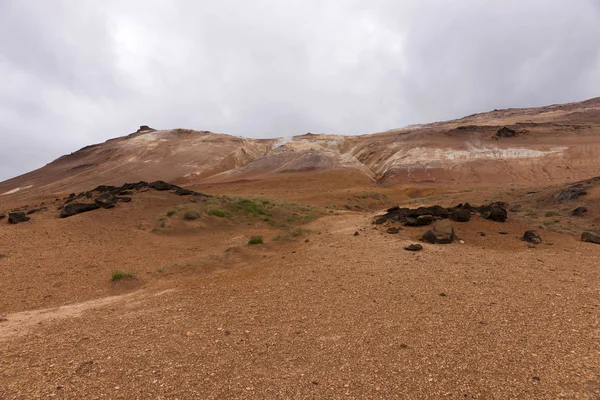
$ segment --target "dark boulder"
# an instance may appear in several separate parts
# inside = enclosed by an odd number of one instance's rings
[[[12,212],[8,214],[8,223],[13,224],[17,224],[23,222],[29,221],[31,219],[23,212]]]
[[[405,226],[417,226],[417,218],[415,217],[406,217],[404,223]]]
[[[71,203],[66,205],[61,211],[60,218],[66,218],[78,214],[98,209],[101,207],[95,203]]]
[[[411,244],[404,247],[404,249],[408,251],[419,251],[423,249],[423,246],[420,244]]]
[[[579,198],[579,197],[587,194],[587,191],[582,187],[573,187],[568,189],[567,189],[560,192],[555,195],[555,199],[558,201],[568,201],[573,200]]]
[[[505,222],[507,218],[508,214],[507,210],[505,208],[499,207],[491,207],[482,212],[482,216],[486,219],[487,219],[498,222]]]
[[[529,230],[525,232],[524,233],[522,239],[523,240],[530,243],[534,244],[538,244],[542,242],[542,239],[538,232],[534,230]]]
[[[467,222],[469,221],[471,217],[471,212],[468,210],[470,209],[462,208],[461,209],[457,209],[452,212],[451,217],[453,221],[460,222]]]
[[[589,211],[588,210],[586,207],[581,206],[576,208],[571,212],[572,217],[573,216],[582,216]]]
[[[424,233],[422,240],[434,244],[445,244],[452,243],[456,238],[453,226],[449,220],[445,219],[446,220],[441,220],[436,223],[433,228]]]
[[[6,213],[2,212],[0,212],[0,220],[4,219],[6,217]]]
[[[391,227],[387,229],[387,233],[390,234],[397,234],[401,231],[396,227]]]
[[[581,236],[581,240],[584,242],[592,243],[596,244],[600,244],[600,236],[597,235],[590,232],[583,232]]]
[[[434,217],[431,215],[421,215],[416,218],[416,225],[419,226],[424,226],[429,225],[434,221]]]

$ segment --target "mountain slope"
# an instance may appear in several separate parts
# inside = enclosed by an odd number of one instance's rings
[[[60,158],[40,169],[0,183],[0,196],[24,198],[36,195],[84,190],[99,184],[118,184],[140,180],[164,180],[188,185],[258,179],[283,179],[291,174],[319,171],[344,171],[374,185],[390,186],[407,183],[425,185],[475,185],[556,183],[586,179],[600,174],[600,97],[581,102],[535,108],[496,110],[449,121],[413,126],[381,133],[358,136],[308,134],[285,139],[251,139],[200,131],[178,129],[157,131],[146,127],[133,134],[90,146]]]

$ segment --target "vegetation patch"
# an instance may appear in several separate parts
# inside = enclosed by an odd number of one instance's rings
[[[113,271],[111,279],[114,283],[115,282],[125,279],[132,279],[134,276],[134,274],[129,272],[125,272],[117,270],[118,271]]]
[[[183,219],[188,220],[195,220],[199,218],[200,214],[198,211],[194,210],[189,210],[184,213]]]
[[[177,213],[177,210],[173,209],[169,210],[168,210],[166,214],[167,217],[171,217]]]
[[[206,212],[210,215],[215,216],[221,218],[223,218],[227,216],[227,214],[225,211],[218,209],[211,209]]]
[[[263,239],[262,236],[253,236],[249,239],[248,244],[251,245],[261,244],[263,243]]]

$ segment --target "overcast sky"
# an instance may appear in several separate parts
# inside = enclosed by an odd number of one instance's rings
[[[0,180],[32,170],[86,145],[134,132],[141,123],[162,129],[181,127],[253,137],[273,137],[312,132],[352,134],[382,131],[415,123],[449,119],[496,108],[533,106],[582,100],[600,95],[600,0],[464,0],[460,1],[388,0],[222,0],[216,1],[194,0],[0,0]]]

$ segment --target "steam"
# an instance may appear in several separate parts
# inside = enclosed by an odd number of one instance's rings
[[[290,142],[293,140],[293,136],[286,136],[288,137],[283,137],[276,141],[274,145],[273,144],[273,149],[281,147]]]

